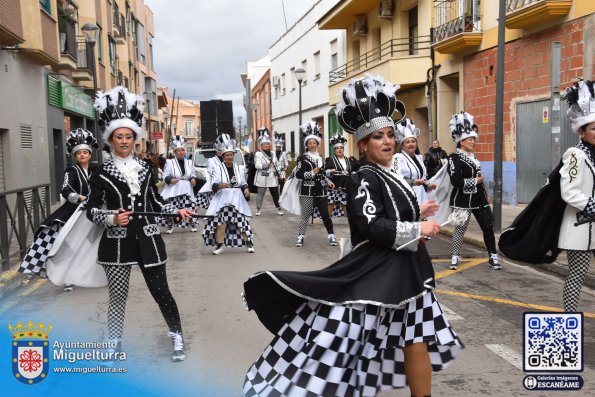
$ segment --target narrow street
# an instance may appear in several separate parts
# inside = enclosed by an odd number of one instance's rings
[[[128,356],[127,362],[118,364],[126,368],[127,374],[105,374],[111,382],[89,383],[82,375],[49,374],[44,387],[60,388],[63,396],[87,394],[144,379],[145,395],[205,396],[240,397],[245,371],[262,352],[272,338],[253,313],[244,310],[241,295],[243,282],[255,271],[270,269],[313,270],[326,266],[339,257],[339,247],[329,247],[321,221],[309,226],[304,247],[294,247],[298,217],[290,215],[277,216],[271,204],[266,199],[262,216],[253,218],[256,254],[249,254],[242,249],[229,249],[219,256],[212,256],[210,247],[204,247],[200,232],[178,231],[164,236],[169,254],[168,274],[170,286],[178,304],[188,345],[186,362],[172,364],[169,357],[171,348],[164,322],[145,286],[139,270],[133,272],[127,307],[123,346]],[[444,396],[506,395],[515,396],[557,396],[563,393],[526,391],[522,383],[522,318],[523,312],[561,309],[562,280],[529,267],[505,262],[502,271],[491,270],[487,264],[487,255],[474,247],[464,246],[462,264],[457,271],[448,270],[451,243],[441,236],[428,242],[438,281],[437,297],[466,347],[452,366],[433,375],[433,394]],[[44,280],[33,280],[2,301],[0,313],[4,323],[39,321],[53,324],[50,341],[101,341],[105,337],[107,297],[107,288],[86,289],[78,288],[68,294]],[[595,293],[584,288],[579,308],[585,312],[584,329],[595,327]],[[593,379],[595,364],[593,333],[584,333],[585,366],[584,379]],[[346,219],[334,221],[338,238],[349,236]],[[572,396],[590,396],[595,392],[592,382],[587,382],[585,388]],[[382,392],[380,396],[409,396],[409,390]],[[7,362],[7,352],[3,349],[3,362]],[[18,382],[8,383],[17,388]]]

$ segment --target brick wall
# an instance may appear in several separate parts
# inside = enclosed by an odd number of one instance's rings
[[[515,135],[515,101],[520,99],[547,98],[550,94],[550,76],[551,42],[558,41],[562,43],[561,76],[561,90],[570,85],[573,79],[583,75],[583,31],[585,24],[585,17],[519,39],[506,44],[505,49],[504,112],[503,118],[504,144],[504,161],[512,161],[516,158]],[[480,161],[493,161],[495,121],[496,79],[497,47],[464,57],[464,110],[475,116],[475,121],[479,128],[480,138],[476,147],[476,152]],[[589,79],[594,76],[584,76]]]
[[[21,9],[20,2],[16,1],[10,1],[2,0],[0,3],[0,43],[10,45],[14,44],[13,38],[3,37],[1,30],[3,29],[7,30],[11,35],[15,35],[23,39],[23,31]]]

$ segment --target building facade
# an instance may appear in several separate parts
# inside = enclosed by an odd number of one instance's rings
[[[326,12],[337,4],[338,0],[320,0],[282,36],[269,47],[271,83],[271,92],[272,130],[286,135],[286,150],[293,153],[299,153],[302,146],[299,130],[300,106],[300,90],[301,92],[301,115],[302,123],[309,120],[317,121],[323,131],[323,141],[320,147],[321,154],[326,156],[330,154],[329,137],[340,128],[329,104],[329,71],[345,61],[345,32],[339,29],[323,30],[319,29],[317,22]],[[295,72],[300,69],[305,71],[300,87]]]

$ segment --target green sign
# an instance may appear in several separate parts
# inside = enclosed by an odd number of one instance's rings
[[[91,119],[95,119],[95,111],[92,98],[79,89],[62,80],[54,78],[53,76],[48,76],[48,100],[49,104],[86,117]]]

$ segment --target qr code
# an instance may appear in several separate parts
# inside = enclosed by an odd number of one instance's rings
[[[523,343],[524,363],[524,371],[559,372],[563,371],[576,372],[583,372],[583,313],[572,313],[540,312],[538,313],[524,313],[524,339]]]

